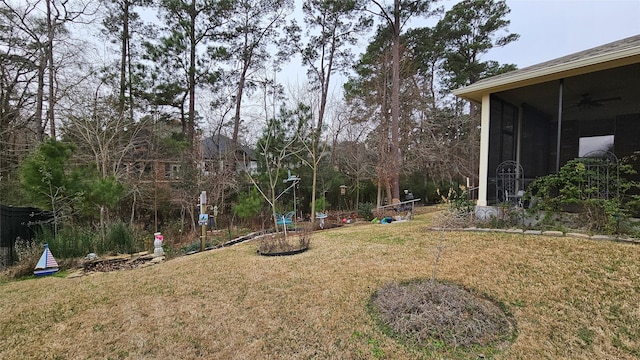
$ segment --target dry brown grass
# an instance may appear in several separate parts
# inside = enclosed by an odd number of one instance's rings
[[[75,278],[48,277],[0,284],[0,359],[265,359],[367,359],[374,358],[397,359],[428,358],[387,337],[367,313],[366,304],[374,291],[388,282],[430,277],[434,253],[440,233],[426,231],[429,215],[420,215],[412,222],[383,225],[348,226],[315,234],[309,251],[292,257],[263,257],[256,255],[256,243],[248,243],[180,258],[147,268]],[[640,250],[636,245],[580,239],[486,233],[451,232],[445,234],[447,245],[439,260],[438,278],[457,283],[502,302],[514,316],[519,331],[516,340],[499,358],[510,359],[637,359],[640,355]]]

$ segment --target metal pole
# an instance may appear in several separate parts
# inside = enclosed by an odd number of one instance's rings
[[[202,225],[201,228],[201,245],[200,250],[203,251],[205,250],[206,238],[206,225]],[[203,214],[205,213],[206,209],[206,204],[202,204],[201,202],[200,207],[200,213]]]
[[[560,165],[560,161],[561,139],[562,121],[563,105],[563,97],[564,79],[560,79],[559,88],[559,93],[558,116],[557,136],[556,157],[556,174],[559,173]]]
[[[206,212],[206,191],[202,191],[200,198],[200,214],[205,214]],[[205,250],[206,238],[206,224],[201,225],[201,242],[200,251],[204,251]]]

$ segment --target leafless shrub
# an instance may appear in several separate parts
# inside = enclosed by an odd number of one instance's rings
[[[44,248],[40,245],[35,243],[35,241],[24,239],[18,237],[15,242],[14,246],[14,250],[16,257],[16,262],[19,263],[24,262],[28,262],[34,259],[38,259],[42,252]]]
[[[445,230],[460,227],[468,221],[468,213],[467,213],[451,207],[433,216],[432,226],[441,230],[437,242],[433,251],[434,260],[433,261],[432,280],[434,283],[437,279],[437,274],[439,262],[445,250],[448,246],[445,242]]]
[[[511,338],[513,330],[512,325],[500,308],[488,300],[475,296],[469,292],[453,284],[446,284],[430,281],[424,281],[404,284],[390,283],[384,286],[373,295],[370,305],[375,317],[396,335],[412,345],[423,347],[445,347],[453,349],[460,347],[467,348],[474,345],[485,346],[499,345]]]
[[[435,282],[437,280],[437,276],[438,266],[440,259],[446,247],[445,243],[444,242],[444,231],[441,231],[438,241],[434,250],[434,258],[433,265],[432,278],[432,282]]]
[[[300,231],[292,232],[290,231],[285,237],[285,233],[277,233],[266,236],[261,239],[258,246],[258,253],[263,254],[271,254],[292,252],[299,250],[308,249],[310,242],[312,229],[310,223],[308,226],[304,226]]]
[[[14,246],[15,262],[12,266],[8,267],[4,273],[5,277],[10,279],[33,275],[33,271],[36,264],[43,251],[43,247],[41,245],[29,240],[17,238]]]
[[[473,214],[465,210],[467,209],[459,209],[452,207],[450,207],[438,213],[433,216],[431,226],[435,228],[447,229],[464,228],[474,223]]]

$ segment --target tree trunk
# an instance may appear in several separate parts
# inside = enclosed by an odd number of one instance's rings
[[[104,205],[100,205],[99,207],[100,221],[100,229],[101,239],[103,243],[104,244],[106,240],[106,223],[105,214],[106,210]]]
[[[47,44],[46,49],[48,68],[48,101],[47,118],[50,128],[50,135],[54,140],[56,137],[56,130],[54,114],[54,106],[55,102],[54,93],[54,77],[53,54],[54,25],[51,18],[51,0],[46,0],[47,14]]]
[[[37,131],[36,132],[37,140],[40,142],[44,141],[44,136],[46,125],[46,121],[43,121],[43,113],[44,91],[45,86],[44,79],[46,69],[47,59],[44,47],[41,51],[39,69],[38,67],[37,80],[38,80],[36,98],[36,107],[34,116],[35,118]]]
[[[190,52],[188,81],[189,95],[188,125],[188,137],[190,145],[193,147],[195,139],[195,73],[196,51],[196,46],[197,46],[195,34],[196,18],[196,1],[192,0],[190,8],[190,18],[191,22],[189,26]]]
[[[126,0],[123,3],[123,7],[122,11],[123,21],[121,51],[120,78],[120,89],[118,101],[119,112],[119,116],[123,117],[125,109],[125,97],[127,85],[126,82],[127,65],[128,55],[129,22],[129,2]]]
[[[130,226],[133,227],[135,218],[135,210],[137,201],[137,197],[136,190],[134,190],[133,194],[133,198],[131,206],[131,207]]]
[[[245,84],[246,82],[246,75],[250,66],[253,53],[250,49],[248,37],[246,33],[244,35],[244,40],[242,56],[242,66],[238,83],[238,87],[235,106],[234,127],[232,137],[232,150],[235,151],[238,145],[238,138],[240,123],[241,107]]]
[[[402,164],[402,159],[400,155],[399,140],[399,133],[400,95],[399,97],[400,89],[400,25],[400,0],[394,0],[394,22],[392,28],[393,32],[392,75],[392,88],[391,107],[392,113],[391,138],[391,199],[392,202],[400,198],[399,181],[399,175]]]
[[[317,177],[317,171],[318,163],[315,159],[315,154],[314,156],[313,176],[312,183],[312,189],[311,212],[310,217],[311,221],[311,225],[315,223],[315,211],[316,197]]]
[[[275,191],[275,185],[272,185],[271,190],[271,200],[272,218],[274,225],[275,232],[278,234],[279,230],[277,222],[278,221],[276,212],[275,207],[276,202]],[[283,226],[287,226],[284,223]]]
[[[239,130],[240,124],[241,108],[243,93],[244,88],[246,80],[246,74],[248,70],[248,62],[245,58],[238,83],[238,87],[236,99],[234,121],[234,125],[232,137],[232,142],[230,151],[232,156],[225,156],[231,160],[229,165],[232,172],[235,172],[236,168],[236,157],[238,146],[238,140]]]

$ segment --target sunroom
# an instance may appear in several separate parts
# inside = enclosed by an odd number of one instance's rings
[[[482,105],[480,157],[477,208],[485,207],[518,197],[535,178],[556,172],[571,159],[582,157],[606,157],[613,162],[640,151],[640,35],[639,35],[486,79],[454,91],[457,96]],[[505,173],[512,183],[505,187]]]

